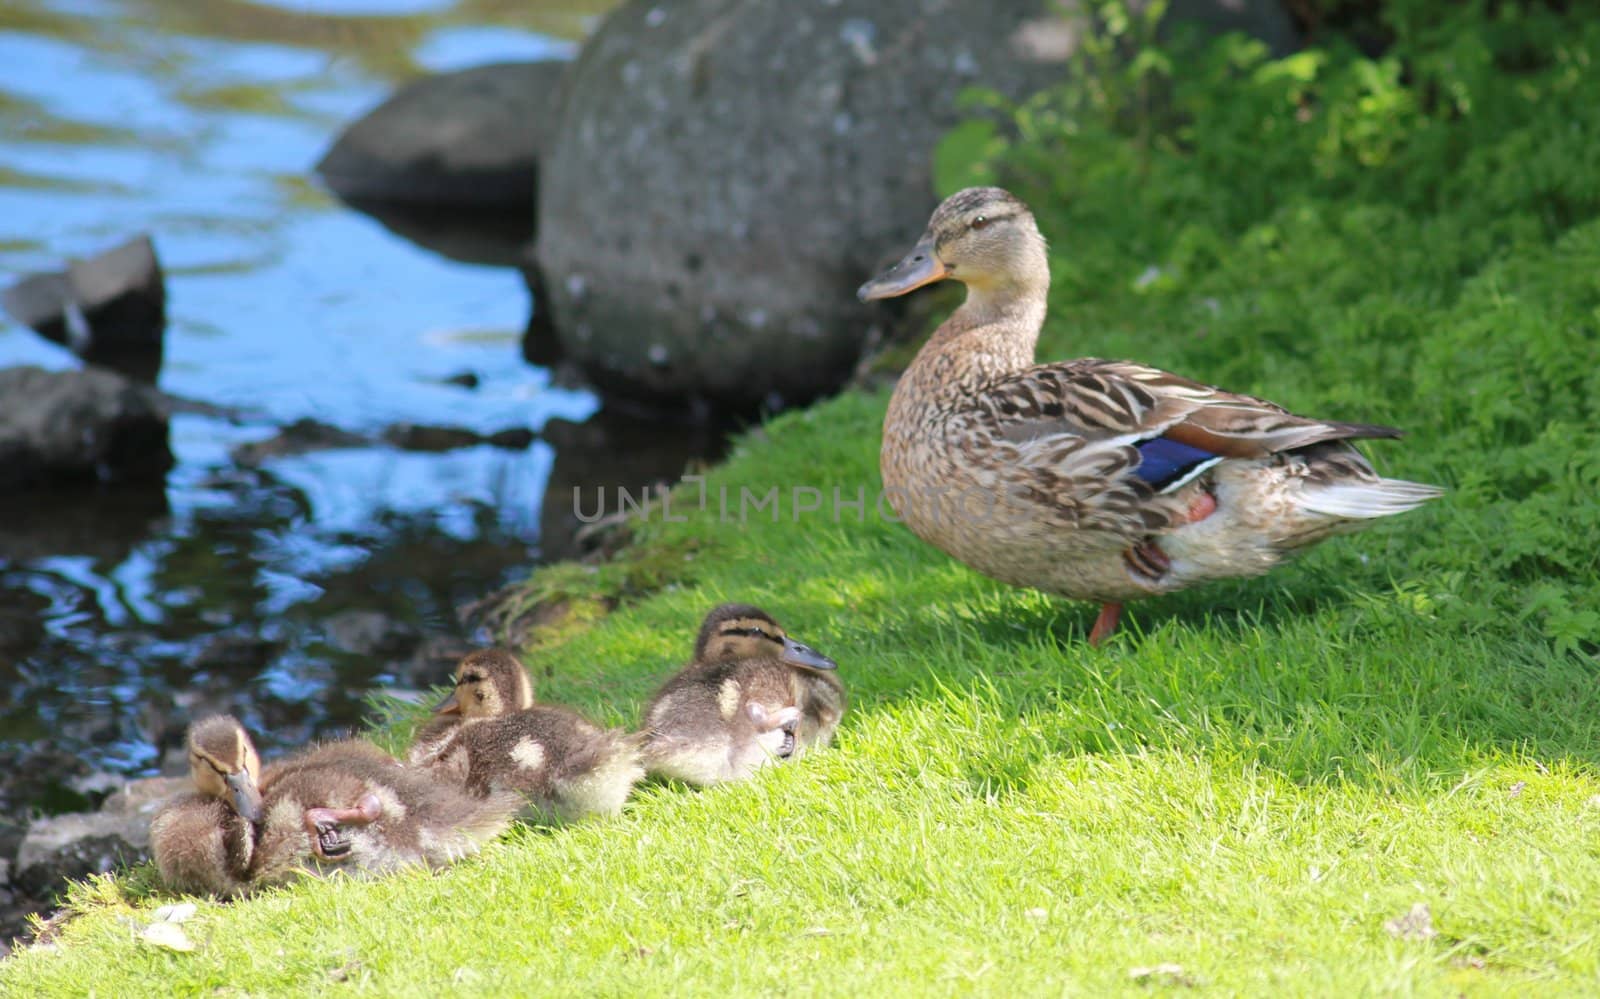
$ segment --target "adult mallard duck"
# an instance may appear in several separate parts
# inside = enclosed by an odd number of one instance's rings
[[[1089,637],[1097,645],[1116,629],[1123,603],[1219,579],[1259,575],[1317,541],[1408,510],[1442,493],[1437,487],[1379,477],[1350,440],[1401,436],[1392,427],[1301,418],[1268,401],[1228,392],[1138,363],[1090,359],[1036,365],[1035,346],[1045,315],[1050,276],[1044,240],[1027,205],[1001,188],[958,191],[937,207],[921,239],[902,260],[858,291],[862,301],[890,298],[945,278],[965,283],[968,298],[932,336],[897,384],[886,415],[880,463],[886,499],[915,534],[963,562],[1001,581],[1103,604]]]
[[[768,613],[746,604],[723,604],[707,614],[698,633],[692,662],[665,683],[651,699],[644,712],[645,762],[651,772],[701,785],[744,779],[769,763],[785,760],[830,741],[845,707],[845,695],[833,660],[789,637]]]

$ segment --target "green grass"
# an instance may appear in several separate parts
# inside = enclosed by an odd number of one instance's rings
[[[1377,62],[1340,50],[1273,63],[1236,42],[1211,47],[1162,81],[1173,108],[1150,128],[1115,97],[1140,86],[1054,94],[954,136],[940,163],[946,185],[992,176],[1031,199],[1052,242],[1057,279],[1043,356],[1131,356],[1332,418],[1394,422],[1412,435],[1372,449],[1384,473],[1449,485],[1445,500],[1362,535],[1334,541],[1266,579],[1217,586],[1134,607],[1128,629],[1099,652],[1081,641],[1095,609],[997,585],[960,567],[868,509],[833,522],[830,491],[873,493],[884,393],[852,392],[754,431],[710,478],[706,513],[680,490],[674,524],[651,518],[617,564],[543,571],[527,593],[567,600],[579,613],[529,654],[544,697],[628,723],[655,684],[686,657],[699,616],[724,598],[766,605],[798,636],[839,659],[854,702],[833,749],[738,786],[702,792],[652,784],[619,819],[554,830],[520,829],[478,857],[440,874],[308,883],[235,905],[206,905],[188,926],[195,952],[167,953],[135,939],[155,904],[147,871],[79,887],[57,950],[25,952],[0,965],[0,993],[129,995],[343,990],[424,995],[553,989],[565,994],[1101,994],[1191,987],[1223,994],[1591,994],[1600,988],[1600,503],[1600,29],[1504,4],[1497,13],[1398,30],[1395,53]],[[721,523],[716,498],[783,489],[781,513]],[[1384,926],[1420,901],[1431,908],[1435,937],[1397,939]],[[793,519],[793,486],[820,488],[826,510]]]

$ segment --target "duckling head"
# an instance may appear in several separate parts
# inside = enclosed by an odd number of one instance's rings
[[[858,289],[858,298],[864,302],[895,297],[946,278],[964,282],[970,293],[1034,292],[1041,295],[1048,289],[1049,273],[1045,241],[1028,206],[1007,191],[996,187],[974,187],[953,194],[937,207],[919,241],[899,262]]]
[[[222,715],[199,720],[190,726],[187,739],[191,779],[201,793],[223,802],[245,820],[255,822],[261,818],[262,795],[259,789],[260,760],[247,732],[234,716]]]
[[[714,608],[705,618],[696,641],[694,661],[699,663],[726,662],[758,658],[775,658],[789,665],[816,670],[833,670],[838,667],[834,660],[789,637],[781,626],[765,611],[750,605],[727,603]]]
[[[532,683],[527,671],[515,656],[503,649],[485,649],[469,653],[457,664],[455,689],[436,710],[436,714],[458,714],[464,719],[495,717],[528,709],[534,704]]]

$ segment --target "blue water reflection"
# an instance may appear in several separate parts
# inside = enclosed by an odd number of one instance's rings
[[[174,722],[206,709],[238,710],[272,742],[294,742],[353,721],[371,684],[404,680],[389,661],[336,648],[322,623],[330,612],[375,608],[422,632],[453,629],[455,606],[522,573],[538,553],[541,497],[555,458],[543,443],[521,451],[482,446],[428,454],[367,445],[235,464],[229,452],[307,417],[375,439],[389,423],[456,425],[484,433],[591,416],[597,401],[523,362],[518,346],[530,302],[517,272],[455,263],[408,243],[321,193],[307,173],[341,123],[380,101],[399,80],[422,71],[571,52],[579,27],[606,3],[511,4],[464,0],[223,0],[187,6],[137,0],[9,0],[0,22],[0,282],[100,250],[138,231],[152,232],[168,278],[169,325],[159,387],[176,396],[224,408],[223,416],[177,415],[171,430],[177,465],[158,494],[54,499],[6,514],[11,533],[0,528],[0,614],[14,614],[17,634],[37,637],[0,648],[0,769],[25,766],[52,747],[94,768],[149,769],[174,742]],[[66,352],[0,317],[0,365],[76,366]],[[33,789],[0,788],[0,808],[57,804]],[[443,381],[464,370],[482,380],[473,391]]]

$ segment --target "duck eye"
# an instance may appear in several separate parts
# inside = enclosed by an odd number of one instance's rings
[[[972,220],[971,224],[971,228],[975,230],[980,230],[986,228],[990,223],[990,219],[984,215],[979,215]]]

